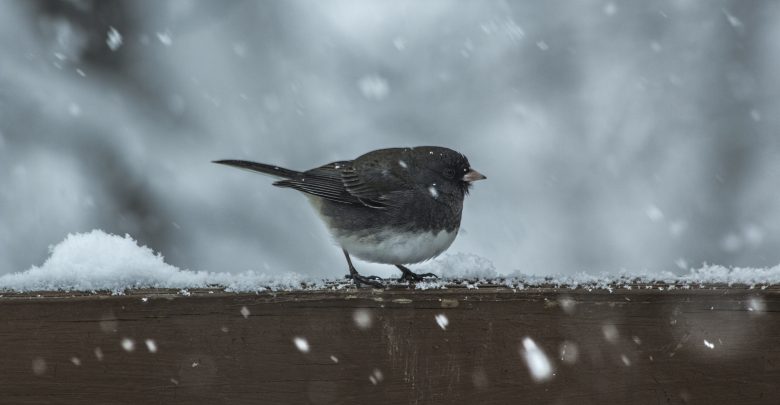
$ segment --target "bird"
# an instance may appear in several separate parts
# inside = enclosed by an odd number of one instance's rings
[[[437,146],[412,147],[380,149],[368,152],[352,160],[336,161],[304,171],[297,171],[273,165],[244,160],[216,160],[212,162],[273,176],[276,180],[274,186],[293,189],[304,193],[325,224],[335,241],[341,248],[346,259],[349,272],[348,278],[358,287],[365,285],[382,288],[382,278],[361,275],[352,263],[351,255],[369,262],[393,265],[403,272],[398,281],[417,282],[436,275],[430,273],[418,274],[411,271],[406,265],[418,263],[434,258],[444,252],[454,242],[460,227],[464,199],[475,181],[486,179],[484,175],[472,168],[466,156],[449,148]]]

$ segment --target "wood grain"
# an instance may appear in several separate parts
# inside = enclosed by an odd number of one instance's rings
[[[141,290],[124,295],[47,293],[6,295],[0,298],[0,344],[3,364],[0,368],[0,404],[125,403],[129,404],[210,403],[251,404],[508,404],[780,404],[780,288],[727,287],[663,290],[636,287],[631,289],[598,290],[539,288],[516,291],[500,287],[474,289],[456,288],[423,291],[406,289],[374,290],[332,290],[234,295],[217,290],[199,290],[186,297],[171,291]],[[554,368],[547,381],[534,381],[523,358],[523,339],[527,337],[543,350]],[[303,354],[292,341],[296,337],[305,338],[311,351]],[[449,322],[444,330],[434,318],[443,313]],[[355,322],[356,313],[371,322],[366,328]],[[123,338],[134,343],[132,352],[122,346]],[[158,350],[150,352],[145,340],[151,339]]]

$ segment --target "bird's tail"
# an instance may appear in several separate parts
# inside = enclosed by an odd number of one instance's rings
[[[214,163],[221,164],[270,175],[273,176],[288,179],[300,176],[300,172],[262,163],[240,160],[217,160],[212,162]]]

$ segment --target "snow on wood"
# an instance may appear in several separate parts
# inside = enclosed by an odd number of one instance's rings
[[[72,234],[51,249],[51,255],[41,267],[34,266],[26,271],[0,276],[0,291],[15,292],[38,291],[110,291],[118,295],[127,290],[141,288],[176,288],[186,295],[190,289],[218,286],[233,292],[284,291],[307,290],[326,288],[352,288],[348,280],[327,281],[291,272],[259,273],[250,270],[240,273],[234,273],[182,270],[166,263],[163,257],[144,246],[140,246],[129,236],[109,235],[99,229],[88,233]],[[672,288],[696,288],[711,284],[746,285],[761,288],[780,283],[780,265],[769,268],[728,268],[721,266],[705,266],[680,275],[669,272],[648,273],[634,273],[628,272],[594,275],[583,273],[555,276],[536,276],[514,272],[502,273],[496,270],[489,260],[471,254],[455,253],[417,266],[415,270],[437,274],[441,277],[417,284],[417,289],[434,289],[461,286],[476,288],[494,285],[502,285],[518,290],[536,286],[554,286],[566,288],[603,289],[629,288],[636,284],[644,284],[646,288],[668,289]],[[402,284],[388,281],[388,287],[396,287]]]

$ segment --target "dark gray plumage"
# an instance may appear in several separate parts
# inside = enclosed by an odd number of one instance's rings
[[[350,276],[357,284],[364,283],[381,287],[377,278],[360,276],[351,263],[350,253],[364,260],[395,265],[404,272],[402,280],[419,280],[432,274],[417,275],[402,265],[427,260],[443,252],[454,240],[460,225],[464,198],[473,182],[486,177],[472,169],[464,155],[444,147],[423,146],[412,148],[394,148],[372,151],[353,160],[333,162],[310,170],[300,172],[266,164],[239,160],[220,160],[214,162],[263,173],[282,178],[273,185],[280,187],[292,188],[306,193],[336,240],[341,245],[350,268]]]

